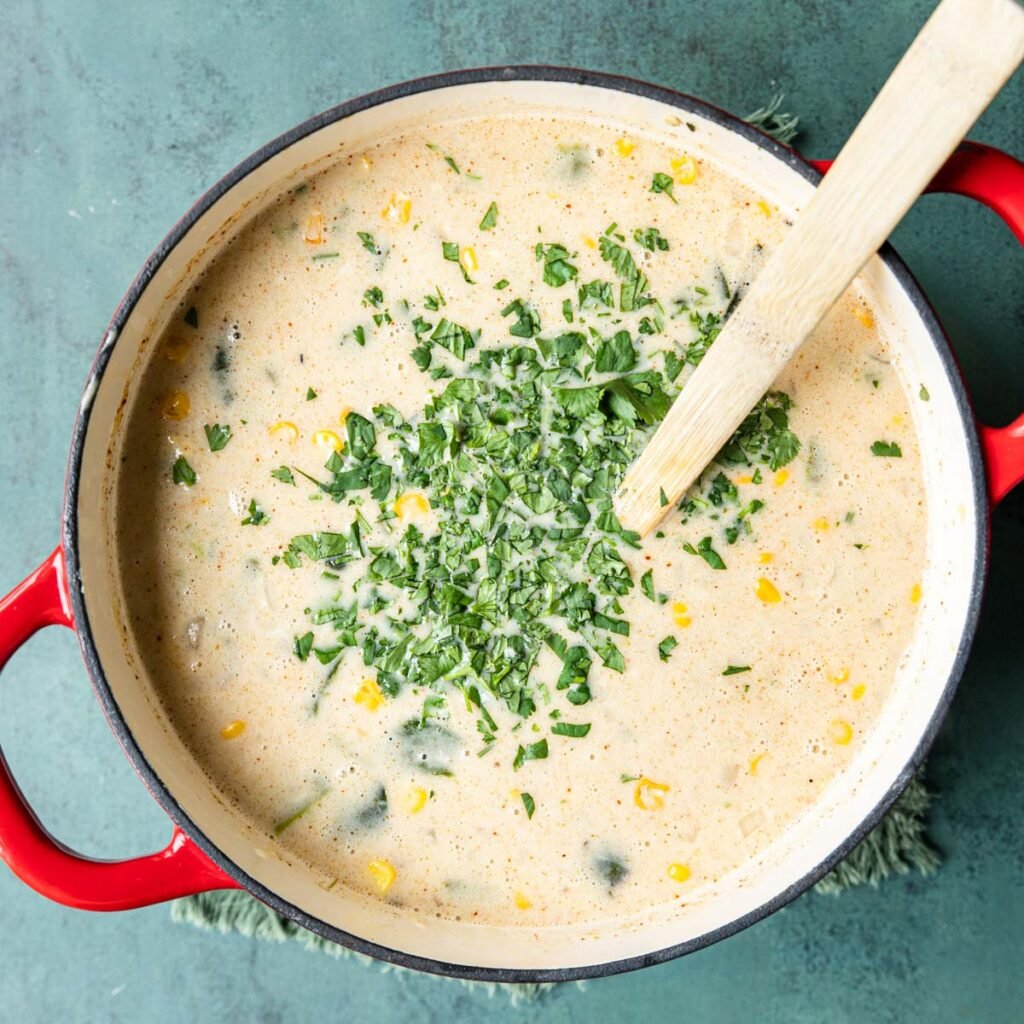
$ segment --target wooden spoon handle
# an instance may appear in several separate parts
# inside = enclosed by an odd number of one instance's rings
[[[765,266],[682,391],[644,452],[627,472],[614,504],[622,525],[643,535],[650,531],[707,466],[868,259],[875,252],[1024,57],[1024,8],[1018,0],[942,0],[889,78],[804,210]]]

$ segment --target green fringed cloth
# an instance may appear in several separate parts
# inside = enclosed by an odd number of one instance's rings
[[[929,875],[940,865],[940,856],[926,836],[927,813],[932,796],[919,774],[910,784],[878,826],[841,862],[815,886],[815,892],[834,895],[863,884],[875,885],[894,874],[905,874],[913,870]],[[352,951],[312,933],[278,914],[244,891],[228,890],[205,893],[179,900],[172,904],[171,914],[174,921],[224,933],[235,933],[272,942],[294,942],[307,949],[338,958],[355,958],[382,971],[404,970]],[[791,142],[798,132],[798,117],[781,111],[782,95],[778,96],[745,119],[785,144]],[[513,1001],[535,999],[552,985],[520,984],[497,985],[481,982],[462,982],[468,985],[505,990]]]

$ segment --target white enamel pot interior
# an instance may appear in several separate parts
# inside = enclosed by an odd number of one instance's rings
[[[552,928],[492,927],[408,915],[385,902],[318,887],[316,875],[257,831],[219,793],[179,741],[143,673],[127,629],[114,534],[113,486],[126,408],[163,327],[190,283],[230,236],[271,198],[338,154],[377,141],[410,125],[543,112],[621,125],[631,135],[668,141],[742,179],[787,214],[796,214],[812,193],[819,175],[795,153],[721,111],[681,95],[630,80],[550,68],[517,68],[466,72],[422,80],[356,100],[314,119],[256,153],[201,199],[149,260],[117,313],[95,364],[83,402],[70,466],[64,534],[76,616],[90,673],[104,710],[141,775],[176,822],[221,868],[278,911],[347,946],[406,966],[470,978],[496,980],[561,980],[607,974],[669,959],[731,934],[783,905],[816,881],[874,825],[918,768],[955,689],[975,626],[986,562],[987,513],[978,439],[965,392],[938,323],[904,266],[890,249],[872,259],[858,281],[890,343],[899,375],[912,393],[925,384],[932,400],[911,403],[920,442],[927,496],[928,563],[917,630],[899,668],[891,700],[852,765],[785,835],[756,859],[718,881],[706,899],[595,925]]]

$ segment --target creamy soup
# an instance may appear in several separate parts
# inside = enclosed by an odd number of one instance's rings
[[[220,251],[157,342],[129,416],[118,484],[120,567],[135,646],[170,720],[213,784],[291,858],[307,863],[326,889],[353,890],[424,915],[531,927],[605,920],[670,902],[690,903],[779,838],[851,763],[884,705],[914,625],[925,551],[924,489],[909,403],[869,307],[851,290],[658,532],[642,543],[618,524],[610,505],[615,488],[788,224],[776,208],[709,162],[621,129],[540,117],[432,126],[350,154],[275,200]]]

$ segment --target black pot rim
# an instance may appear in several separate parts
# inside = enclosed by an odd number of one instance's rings
[[[719,928],[684,942],[650,953],[597,964],[553,969],[499,968],[450,963],[410,954],[362,939],[311,916],[265,887],[228,858],[192,821],[151,766],[124,719],[99,660],[82,588],[79,542],[78,499],[85,441],[92,405],[84,398],[74,430],[69,459],[62,517],[62,532],[72,607],[83,656],[96,696],[116,737],[151,793],[173,820],[216,865],[269,907],[305,928],[354,951],[402,967],[467,980],[498,983],[559,982],[607,976],[658,964],[706,947],[744,929],[779,910],[820,880],[874,828],[917,772],[947,712],[966,662],[977,624],[988,563],[987,525],[988,519],[984,470],[976,424],[964,382],[939,320],[912,275],[888,243],[879,252],[924,323],[953,390],[975,483],[976,547],[978,554],[971,579],[968,612],[951,672],[921,740],[881,800],[832,853],[791,886],[757,908]],[[258,149],[202,195],[148,258],[115,312],[89,374],[83,394],[94,396],[121,330],[159,267],[200,217],[243,178],[289,146],[338,120],[399,98],[452,86],[507,81],[570,83],[619,91],[664,103],[729,129],[764,149],[813,183],[822,175],[796,151],[719,108],[673,90],[631,78],[559,66],[529,65],[488,67],[437,74],[394,85],[354,98],[311,118]]]

